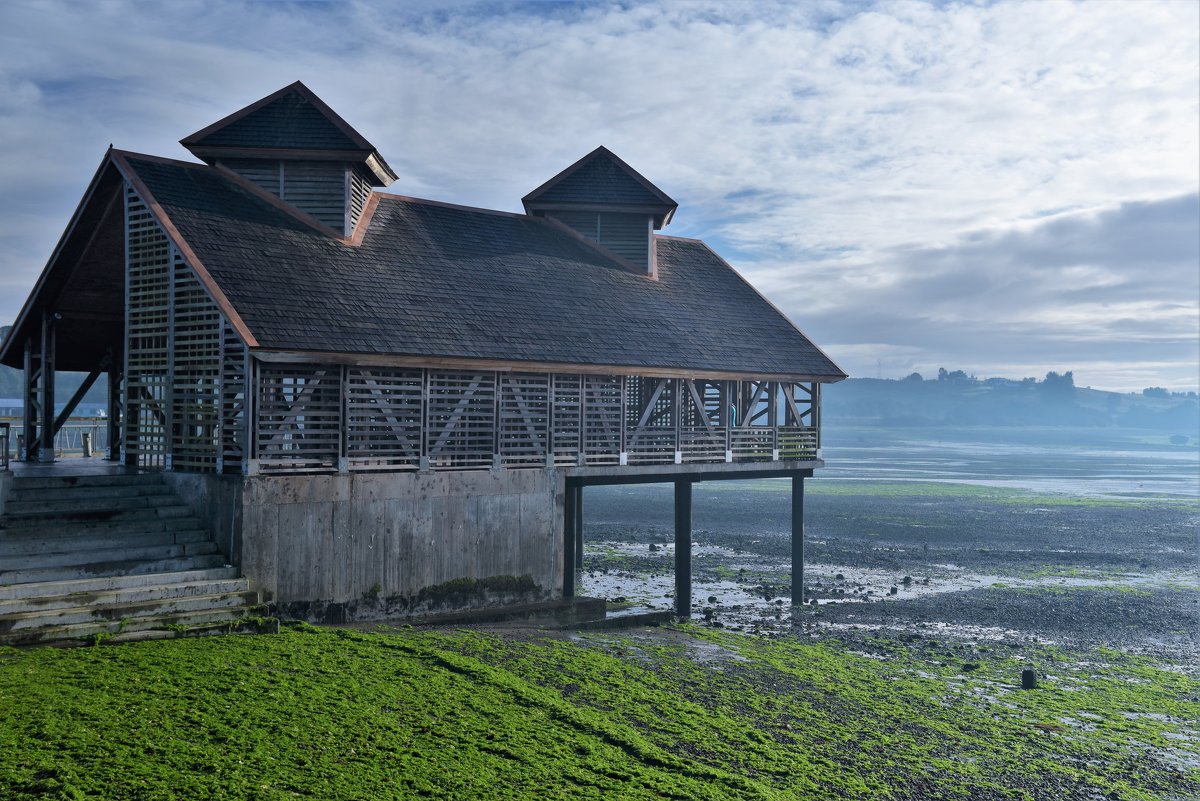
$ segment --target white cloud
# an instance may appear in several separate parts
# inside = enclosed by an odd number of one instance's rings
[[[1200,6],[1185,2],[816,3],[340,4],[185,2],[154,6],[116,0],[101,4],[7,3],[0,10],[0,317],[12,319],[107,145],[183,157],[175,140],[299,77],[373,141],[401,176],[394,191],[476,205],[518,210],[520,196],[599,143],[608,145],[682,204],[670,233],[706,238],[748,274],[845,368],[873,375],[881,353],[963,367],[970,356],[981,374],[1033,363],[1049,342],[1077,342],[1052,369],[1071,369],[1097,387],[1135,373],[1083,365],[1114,362],[1104,336],[1121,336],[1119,351],[1140,365],[1163,362],[1156,384],[1195,387],[1195,255],[1175,253],[1158,259],[1155,242],[1098,242],[1096,254],[1063,264],[1043,261],[1065,240],[1047,221],[1089,219],[1127,204],[1176,198],[1200,189]],[[1097,318],[1128,320],[1120,331]],[[1007,332],[989,340],[974,330]]]

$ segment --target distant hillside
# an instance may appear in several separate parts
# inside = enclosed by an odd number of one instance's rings
[[[974,379],[959,372],[943,373],[940,379],[925,380],[915,377],[901,380],[850,379],[823,389],[822,415],[829,425],[874,425],[891,427],[922,426],[1050,426],[1143,428],[1192,436],[1200,434],[1200,407],[1195,393],[1173,395],[1151,387],[1142,393],[1116,393],[1075,387],[1071,373],[1050,373],[1045,380]]]

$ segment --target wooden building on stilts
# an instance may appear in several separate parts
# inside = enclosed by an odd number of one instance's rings
[[[397,177],[375,148],[307,88],[297,82],[182,140],[197,163],[109,149],[0,353],[0,361],[25,370],[24,465],[53,460],[53,437],[79,396],[55,416],[55,371],[109,376],[110,460],[160,477],[209,528],[226,561],[285,614],[365,616],[372,598],[407,604],[450,582],[506,587],[528,601],[574,595],[584,486],[673,481],[676,509],[677,613],[690,614],[691,493],[694,482],[757,477],[791,478],[793,490],[793,601],[802,602],[803,483],[820,465],[820,385],[845,378],[843,371],[702,241],[662,235],[677,203],[610,151],[600,146],[522,198],[525,213],[500,212],[384,193]]]

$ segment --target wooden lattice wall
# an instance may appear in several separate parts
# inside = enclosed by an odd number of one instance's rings
[[[632,376],[274,364],[256,365],[254,469],[285,472],[353,470],[528,468],[579,465],[657,464],[815,458],[817,385],[776,382],[708,381]]]
[[[126,186],[126,337],[123,400],[124,409],[123,461],[141,467],[199,471],[242,470],[245,453],[247,351],[178,249],[172,244],[135,190]]]
[[[169,441],[169,343],[172,258],[170,243],[143,202],[131,188],[126,188],[126,360],[124,390],[125,425],[123,458],[128,463],[143,467],[165,467]]]

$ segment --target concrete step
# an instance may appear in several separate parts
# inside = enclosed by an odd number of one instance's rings
[[[219,552],[219,548],[210,539],[198,542],[175,544],[156,544],[133,547],[122,545],[115,547],[90,550],[68,550],[52,553],[42,553],[6,557],[0,565],[0,583],[8,572],[36,568],[53,568],[109,562],[116,560],[159,560],[184,556],[205,555]]]
[[[75,499],[7,501],[5,505],[5,518],[57,518],[64,515],[74,519],[79,519],[85,515],[99,515],[103,513],[122,512],[183,506],[170,491],[151,495],[117,496]]]
[[[252,606],[258,603],[258,594],[252,590],[211,595],[196,595],[144,600],[140,602],[109,604],[93,604],[84,606],[0,614],[0,635],[33,629],[69,625],[178,615],[192,612]]]
[[[239,570],[233,566],[161,573],[149,572],[134,574],[95,577],[4,585],[0,585],[0,601],[13,599],[60,596],[84,593],[96,593],[190,582],[216,582],[238,578]]]
[[[7,528],[3,523],[12,521],[0,520],[0,542],[30,539],[43,539],[72,538],[91,536],[117,536],[142,533],[183,531],[202,527],[196,518],[188,516],[163,518],[159,517],[149,518],[143,515],[143,519],[99,521],[68,521],[39,520],[34,523]]]
[[[13,483],[13,490],[76,488],[105,487],[165,484],[160,474],[152,472],[133,474],[108,474],[75,476],[15,477]]]
[[[225,556],[218,554],[186,555],[154,560],[140,559],[115,559],[111,561],[56,567],[42,567],[0,572],[0,585],[11,585],[38,582],[52,582],[91,578],[212,569],[225,566]]]
[[[98,533],[81,535],[73,537],[63,536],[45,538],[29,537],[11,539],[0,537],[0,567],[7,567],[9,558],[63,553],[159,546],[209,541],[211,535],[203,529],[196,528],[173,531],[158,531],[108,535]]]
[[[217,596],[250,592],[249,580],[244,578],[228,578],[216,580],[194,580],[175,582],[173,578],[176,574],[159,574],[162,581],[175,583],[157,583],[99,591],[77,591],[54,595],[55,584],[46,584],[52,594],[0,600],[0,616],[22,613],[86,607],[126,605],[197,596]],[[62,582],[58,585],[67,585],[71,582]]]
[[[190,509],[182,504],[152,508],[95,510],[81,509],[70,511],[52,511],[41,513],[9,514],[7,510],[2,521],[4,529],[22,529],[42,525],[52,528],[59,527],[64,523],[93,523],[116,522],[120,523],[171,518],[186,517],[190,515]]]
[[[90,505],[94,501],[122,498],[155,497],[171,497],[171,488],[161,482],[153,484],[133,484],[90,487],[65,487],[38,489],[25,489],[17,486],[10,490],[7,502],[17,504],[28,503],[70,501]]]
[[[245,617],[262,613],[262,607],[254,605],[219,609],[212,609],[161,616],[61,625],[20,631],[0,636],[0,643],[11,645],[27,645],[85,639],[102,638],[120,641],[146,638],[140,633],[157,631],[169,632],[176,637],[182,629],[213,626],[220,624],[232,624]]]

